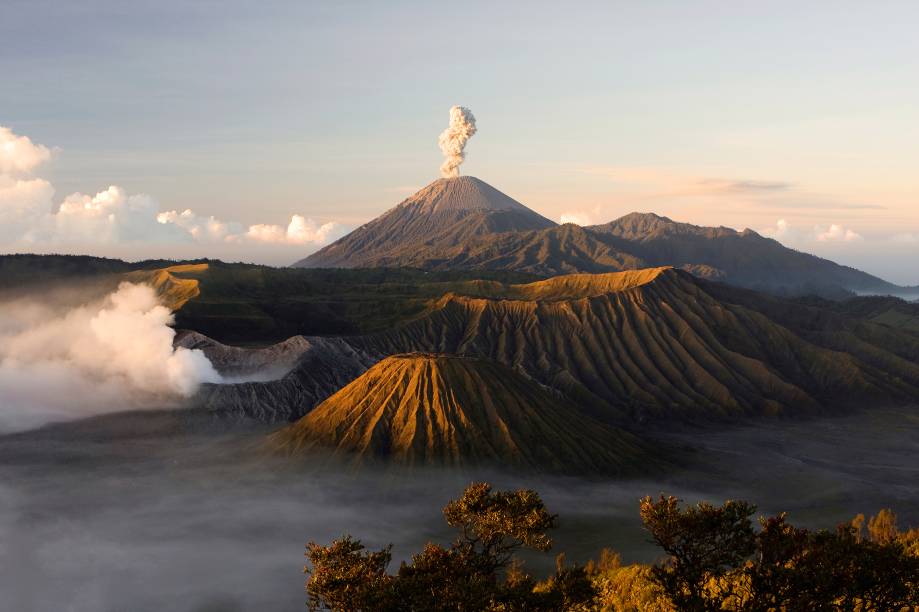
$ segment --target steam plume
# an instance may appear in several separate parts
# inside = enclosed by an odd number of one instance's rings
[[[31,428],[48,422],[67,420],[113,411],[141,408],[157,408],[193,394],[202,382],[220,382],[221,378],[202,351],[173,347],[172,312],[160,304],[152,286],[123,283],[102,301],[77,305],[50,306],[45,300],[26,298],[0,304],[0,397],[0,433]]]
[[[446,158],[441,167],[441,173],[444,178],[451,178],[459,176],[459,167],[465,158],[464,148],[467,142],[476,132],[475,118],[469,109],[461,106],[453,106],[450,110],[450,118],[449,127],[440,134],[438,141],[439,146]]]

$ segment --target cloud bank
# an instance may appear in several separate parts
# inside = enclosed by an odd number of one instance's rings
[[[10,128],[0,126],[0,251],[12,252],[35,251],[74,252],[90,250],[98,252],[99,247],[147,247],[145,252],[161,256],[184,256],[192,245],[206,246],[218,254],[243,252],[258,259],[258,250],[296,247],[286,257],[292,259],[306,254],[303,247],[316,249],[344,235],[346,228],[336,222],[320,223],[295,213],[287,225],[257,224],[248,226],[198,214],[191,210],[162,210],[155,198],[145,194],[129,194],[121,187],[113,185],[93,195],[73,193],[55,202],[55,190],[47,180],[33,174],[52,157],[52,150],[34,143],[27,137],[14,134]],[[178,253],[161,247],[183,247]]]
[[[81,304],[58,304],[47,296],[15,299],[0,303],[0,382],[3,398],[0,408],[0,433],[27,429],[51,422],[122,410],[156,407],[194,394],[202,382],[220,382],[221,378],[202,351],[173,347],[175,332],[170,326],[174,318],[169,309],[160,304],[154,289],[147,285],[122,283],[116,291],[100,299]]]
[[[863,241],[863,237],[859,234],[850,229],[844,227],[838,224],[832,224],[826,228],[815,228],[815,236],[817,241],[824,242],[858,242]]]
[[[824,243],[854,243],[863,242],[864,238],[858,233],[851,229],[839,224],[831,224],[827,226],[815,226],[809,230],[799,230],[791,225],[786,219],[782,218],[777,221],[775,226],[761,229],[759,233],[782,242],[795,243],[819,242]]]

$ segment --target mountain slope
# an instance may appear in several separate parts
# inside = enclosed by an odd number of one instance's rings
[[[231,378],[243,378],[249,380],[273,380],[281,377],[291,371],[304,355],[315,348],[314,343],[304,336],[293,336],[281,342],[260,348],[245,348],[223,344],[200,333],[187,330],[179,330],[174,339],[174,346],[201,350],[221,376]]]
[[[341,338],[296,337],[282,344],[282,362],[289,361],[291,349],[296,352],[296,362],[286,374],[275,380],[202,385],[197,394],[191,401],[193,406],[209,411],[241,415],[267,422],[291,422],[303,416],[324,400],[360,375],[381,358],[377,355],[371,355],[352,346]],[[246,353],[258,353],[265,349],[238,349],[231,364],[225,351],[223,363],[218,362],[219,370],[230,372],[241,363],[251,363],[252,359]],[[185,341],[201,343],[200,339],[184,336]]]
[[[919,335],[852,315],[817,302],[810,304],[703,280],[682,271],[663,267],[615,273],[566,275],[524,284],[508,284],[491,280],[458,281],[427,287],[442,289],[420,312],[412,310],[378,333],[331,338],[307,338],[312,347],[281,381],[208,386],[202,391],[207,409],[240,412],[271,422],[297,419],[385,356],[410,352],[425,352],[484,358],[499,362],[563,394],[591,417],[617,424],[680,422],[752,415],[827,412],[879,402],[914,401],[919,395]]]
[[[887,348],[892,339],[867,333],[851,341],[835,340],[832,334],[809,333],[803,337],[746,304],[729,302],[731,288],[709,284],[675,269],[660,268],[634,273],[558,277],[530,285],[501,287],[493,282],[480,291],[471,286],[468,295],[447,294],[434,304],[425,316],[389,331],[349,340],[366,351],[387,354],[409,351],[431,351],[489,358],[523,372],[542,383],[562,390],[597,417],[613,421],[659,418],[693,419],[750,414],[799,413],[826,410],[870,398],[910,399],[919,395],[919,364],[907,352],[919,346],[915,340],[901,351]],[[718,298],[711,293],[711,287],[723,292]]]
[[[508,270],[544,275],[554,275],[578,272],[596,273],[648,267],[643,260],[619,249],[609,241],[572,223],[543,229],[475,236],[464,242],[453,244],[436,244],[413,250],[400,261],[400,265],[440,271],[457,269]]]
[[[418,466],[431,464],[460,465],[492,463],[536,470],[617,473],[638,462],[644,454],[643,446],[634,436],[611,429],[582,415],[567,399],[550,393],[515,371],[491,361],[430,354],[412,354],[387,357],[315,408],[305,418],[273,435],[270,444],[290,454],[316,447],[326,447],[354,456],[356,461],[382,457],[403,465]]]
[[[837,298],[854,291],[897,292],[901,288],[864,272],[788,248],[751,230],[738,231],[723,227],[713,228],[681,223],[649,213],[633,213],[602,225],[582,227],[570,224],[559,226],[476,178],[462,177],[435,181],[395,207],[332,244],[293,265],[297,267],[412,267],[427,270],[507,270],[548,276],[577,272],[597,273],[664,265],[684,269],[705,278],[725,281],[735,285],[788,295],[817,294]]]
[[[158,269],[133,271],[124,276],[132,282],[149,284],[154,288],[163,304],[172,310],[179,310],[190,300],[200,296],[199,280],[195,277],[209,270],[209,263],[200,263],[196,264],[180,264]],[[191,279],[179,275],[192,275]]]
[[[553,227],[555,224],[482,181],[472,176],[438,179],[393,208],[339,240],[296,263],[294,267],[399,267],[415,250],[444,248],[461,244],[476,236]]]
[[[800,293],[812,289],[838,287],[855,291],[891,291],[898,288],[894,285],[861,271],[785,247],[775,240],[764,237],[751,230],[740,232],[724,227],[713,228],[675,222],[668,218],[652,214],[632,213],[609,223],[585,228],[596,235],[617,239],[620,247],[651,265],[670,265],[677,267],[692,265],[705,265],[721,271],[725,281],[735,285],[770,290],[782,288],[791,293]]]

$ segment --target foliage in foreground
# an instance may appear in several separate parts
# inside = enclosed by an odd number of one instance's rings
[[[372,552],[348,535],[325,547],[312,542],[307,546],[307,588],[309,610],[399,611],[515,611],[519,610],[692,611],[730,610],[756,612],[778,610],[919,610],[919,529],[898,531],[894,513],[885,509],[867,521],[862,514],[833,531],[810,531],[789,525],[784,515],[759,518],[758,528],[753,524],[754,505],[730,500],[719,506],[704,503],[685,507],[674,497],[646,498],[640,501],[640,515],[654,542],[667,554],[659,565],[622,565],[619,555],[607,550],[585,566],[566,566],[560,554],[555,573],[540,582],[527,574],[514,554],[524,548],[547,553],[552,544],[548,531],[557,526],[557,516],[550,514],[534,490],[494,492],[488,484],[476,483],[444,508],[445,520],[460,533],[449,548],[430,543],[394,574],[386,572],[391,561],[391,547]]]
[[[368,551],[360,542],[347,536],[326,547],[310,542],[306,555],[309,559],[307,590],[310,610],[389,611],[394,610],[559,610],[592,600],[594,591],[584,568],[560,566],[550,579],[538,584],[513,561],[515,552],[524,547],[545,552],[553,544],[547,532],[556,525],[557,517],[549,513],[535,491],[493,492],[488,484],[480,483],[468,487],[460,499],[452,501],[442,511],[448,524],[461,532],[449,548],[430,543],[408,563],[403,562],[394,576],[385,571],[391,560],[390,546],[379,551]]]

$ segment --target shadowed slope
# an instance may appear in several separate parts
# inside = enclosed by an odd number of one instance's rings
[[[631,213],[609,223],[585,228],[598,235],[617,239],[622,248],[651,265],[695,266],[708,266],[721,272],[725,281],[740,286],[771,290],[784,288],[789,293],[818,292],[835,287],[851,290],[869,290],[888,291],[898,289],[895,285],[850,267],[785,247],[776,240],[764,237],[749,229],[740,232],[724,227],[704,227],[675,222],[668,218],[649,213]]]
[[[226,384],[203,384],[193,400],[193,404],[206,410],[239,414],[267,422],[291,422],[306,414],[322,401],[360,375],[379,360],[379,356],[369,354],[352,346],[343,339],[298,336],[276,346],[285,353],[281,359],[286,362],[292,357],[291,350],[296,353],[296,364],[278,380],[241,382]],[[266,349],[240,349],[231,355],[223,351],[224,362],[218,368],[231,371],[241,363],[252,362],[251,353],[262,353]],[[228,363],[231,356],[234,362]]]
[[[198,349],[202,351],[221,376],[245,378],[251,380],[271,380],[276,379],[291,371],[304,354],[313,349],[313,343],[305,336],[293,336],[281,342],[264,347],[254,348],[245,348],[223,344],[200,333],[187,330],[179,330],[175,336],[174,345],[190,349]]]
[[[473,176],[435,181],[394,208],[332,244],[293,265],[297,267],[411,267],[429,270],[509,270],[550,276],[577,272],[598,273],[665,265],[681,268],[708,279],[723,280],[735,285],[791,295],[816,294],[839,299],[854,291],[898,292],[899,287],[861,271],[794,250],[748,229],[741,232],[725,227],[703,227],[678,222],[650,213],[631,213],[606,224],[584,227],[571,224],[557,225]]]
[[[569,401],[542,388],[532,381],[502,365],[485,360],[442,355],[410,354],[388,357],[319,405],[303,419],[271,436],[270,443],[291,454],[317,446],[355,455],[355,459],[384,458],[405,465],[445,464],[453,466],[490,463],[552,471],[618,473],[637,462],[645,452],[634,436],[611,429],[582,415]]]
[[[495,235],[475,236],[462,243],[452,244],[432,244],[405,254],[405,259],[399,264],[433,270],[464,269],[509,270],[545,275],[553,275],[577,272],[597,273],[647,267],[641,259],[619,248],[615,243],[574,224],[524,231],[507,232]]]
[[[577,272],[598,273],[665,265],[687,270],[700,277],[728,282],[734,285],[792,294],[817,293],[840,298],[848,290],[897,291],[898,287],[871,275],[812,255],[796,251],[750,230],[739,232],[729,228],[699,227],[651,214],[633,213],[604,225],[581,227],[570,224],[536,230],[509,232],[492,236],[474,236],[463,243],[453,245],[431,244],[404,254],[399,264],[434,270],[457,269],[513,270],[546,275],[556,275]]]

